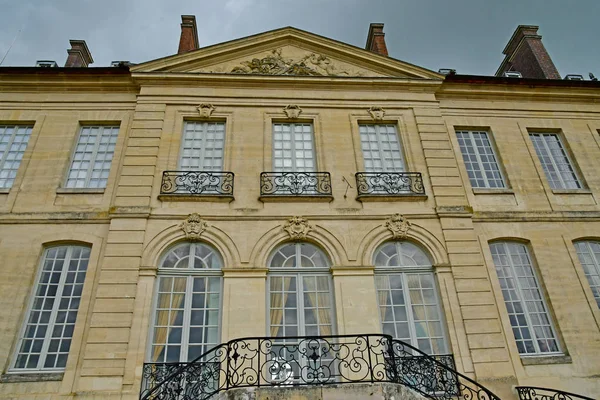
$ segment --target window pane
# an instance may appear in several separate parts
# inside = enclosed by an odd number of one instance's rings
[[[530,136],[539,159],[548,180],[549,184],[552,189],[577,189],[582,187],[568,157],[560,138],[557,134],[543,133],[531,133]]]
[[[312,127],[311,123],[299,124],[273,123],[273,167],[276,172],[315,172],[315,163]]]
[[[221,301],[221,277],[208,272],[222,267],[221,258],[212,248],[203,243],[182,243],[169,250],[160,266],[154,315],[154,326],[149,359],[153,362],[182,362],[191,361],[220,343],[219,336]],[[174,269],[180,269],[177,276],[162,275]]]
[[[71,164],[66,183],[66,188],[105,188],[110,169],[119,130],[119,126],[85,126],[81,128],[80,133]]]
[[[359,130],[361,138],[361,145],[366,172],[403,172],[405,169],[404,161],[395,125],[388,124],[386,125],[383,124],[379,125],[360,125]]]
[[[375,281],[383,333],[391,335],[395,338],[406,342],[429,354],[442,354],[447,352],[446,339],[441,310],[437,295],[437,290],[432,272],[422,272],[410,271],[416,267],[421,271],[426,267],[431,268],[431,263],[428,256],[417,246],[409,242],[401,241],[384,243],[376,252],[374,257],[376,267],[387,267],[381,271],[376,270]]]
[[[489,244],[507,310],[519,352],[523,354],[530,354],[554,352],[559,352],[558,345],[550,318],[547,312],[547,308],[533,270],[528,250],[525,245],[518,243],[505,242]]]
[[[0,189],[7,188],[11,188],[15,178],[29,140],[32,130],[32,126],[10,125],[0,125]]]
[[[483,131],[457,131],[456,134],[465,165],[472,187],[477,188],[504,188],[505,184],[501,174],[495,154],[487,132]]]
[[[14,368],[39,370],[48,369],[64,369],[69,351],[79,306],[82,291],[89,260],[89,248],[77,246],[64,246],[47,249],[44,255],[39,279],[36,285],[35,293],[21,340]]]
[[[598,307],[600,307],[600,243],[593,241],[587,241],[575,243],[575,245],[580,262],[583,268],[594,297],[597,303]]]
[[[223,161],[225,133],[225,123],[221,122],[197,122],[185,121],[182,146],[179,165],[181,169],[188,170],[221,171],[223,168]]]

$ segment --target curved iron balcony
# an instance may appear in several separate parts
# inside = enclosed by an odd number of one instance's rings
[[[187,195],[226,196],[233,197],[233,193],[234,173],[225,171],[163,171],[160,195]]]
[[[358,197],[365,196],[424,196],[425,192],[421,173],[415,172],[357,172],[355,175],[358,193]]]
[[[260,193],[261,197],[277,196],[320,197],[332,197],[330,172],[262,172],[260,176]]]
[[[190,363],[144,363],[140,400],[155,399],[203,400],[228,389],[250,387],[283,387],[351,383],[394,383],[406,386],[431,399],[454,399],[459,396],[464,399],[499,400],[497,396],[486,388],[456,371],[452,355],[430,356],[404,342],[382,334],[269,338],[263,337],[236,339],[214,347]]]
[[[546,388],[537,387],[521,386],[517,386],[516,389],[520,400],[575,400],[579,399],[588,400],[595,400],[589,397],[559,390]]]

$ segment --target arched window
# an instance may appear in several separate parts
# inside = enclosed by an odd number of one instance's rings
[[[596,241],[580,241],[575,243],[575,247],[586,276],[597,304],[600,308],[600,242]]]
[[[448,353],[448,348],[445,329],[443,325],[444,320],[440,306],[438,292],[434,278],[432,264],[429,258],[418,246],[406,241],[394,241],[385,243],[376,250],[374,258],[377,296],[383,333],[407,342],[429,354],[443,354]]]
[[[69,352],[90,257],[91,248],[87,246],[71,245],[49,247],[44,252],[36,284],[20,339],[17,346],[18,350],[15,362],[12,369],[22,371],[60,371],[65,369]]]
[[[270,336],[277,337],[330,335],[334,333],[335,329],[333,314],[333,300],[331,287],[330,262],[324,253],[317,247],[311,244],[298,242],[286,244],[277,249],[274,253],[269,264],[269,324]]]
[[[222,259],[213,248],[203,243],[192,243],[186,242],[171,248],[161,260],[158,270],[158,278],[150,353],[149,358],[151,362],[180,362],[191,361],[219,343],[221,311],[221,291]]]
[[[554,327],[535,272],[527,246],[517,242],[495,242],[490,244],[490,248],[498,278],[518,349],[520,354],[529,355],[556,353],[560,353],[560,349],[557,341]]]

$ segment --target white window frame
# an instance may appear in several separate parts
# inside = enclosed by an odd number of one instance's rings
[[[393,242],[396,247],[396,254],[401,258],[401,244],[407,242],[399,240],[391,242],[385,242],[378,246],[374,253],[373,259],[375,266],[374,273],[375,279],[379,276],[384,276],[389,277],[395,275],[400,275],[402,282],[402,291],[407,317],[410,339],[410,345],[416,348],[421,349],[418,343],[418,338],[416,332],[415,318],[413,314],[412,303],[407,277],[412,274],[430,274],[433,282],[433,290],[441,327],[442,337],[444,345],[444,351],[440,353],[430,353],[433,355],[443,355],[451,352],[444,312],[439,294],[439,287],[434,273],[434,269],[432,265],[407,266],[376,266],[375,260],[379,252],[385,246]],[[375,280],[375,291],[377,299],[378,311],[380,326],[383,330],[383,322],[379,297],[379,289]],[[428,258],[427,254],[423,250],[419,249],[424,255]],[[396,307],[391,303],[385,307]],[[394,315],[394,326],[398,322]],[[390,289],[386,289],[388,292],[394,289],[390,285]],[[394,335],[394,339],[401,339],[396,337]],[[430,336],[426,337],[431,340]],[[394,327],[395,332],[397,327]]]
[[[187,356],[189,348],[189,334],[191,326],[191,306],[193,290],[194,278],[219,278],[219,298],[217,324],[217,342],[213,345],[205,342],[200,344],[205,347],[205,352],[220,344],[222,332],[223,298],[223,258],[215,248],[207,243],[203,242],[183,242],[169,248],[160,259],[153,296],[152,307],[152,313],[146,357],[149,363],[153,363],[152,354],[154,343],[154,331],[156,327],[157,310],[158,306],[161,278],[186,278],[186,283],[185,298],[183,308],[183,320],[181,340],[179,343],[180,349],[179,360],[174,362],[184,363],[191,360],[187,360]],[[210,268],[194,269],[193,267],[195,246],[199,244],[207,246],[220,261],[221,268]],[[190,252],[188,255],[188,268],[167,268],[161,267],[168,255],[177,247],[185,244],[190,244]],[[160,363],[163,361],[156,361]]]
[[[303,286],[302,277],[325,276],[328,278],[331,316],[331,331],[330,335],[335,335],[337,330],[335,310],[335,302],[333,282],[330,270],[330,262],[328,257],[321,249],[316,246],[328,264],[326,267],[297,267],[293,268],[273,267],[272,264],[274,257],[280,249],[291,244],[287,243],[281,246],[278,246],[269,259],[268,263],[269,267],[267,283],[267,326],[268,336],[270,336],[271,325],[270,314],[271,308],[270,291],[271,277],[286,277],[295,276],[297,284],[296,290],[297,320],[298,332],[296,336],[306,336],[304,322],[304,297],[305,293]],[[301,256],[301,249],[300,245],[305,244],[312,244],[305,242],[295,242],[295,257],[297,261]]]
[[[25,125],[15,124],[11,125],[7,124],[0,124],[0,137],[4,136],[9,128],[14,129],[6,145],[6,150],[0,153],[0,182],[5,180],[5,184],[0,184],[0,190],[5,189],[11,189],[21,164],[22,159],[28,145],[33,127],[32,125]],[[15,139],[18,133],[21,129],[25,129],[25,140],[21,142],[17,142],[22,149],[16,150],[17,158],[13,160],[8,160],[8,156],[12,152],[11,149],[15,143]],[[7,162],[16,162],[17,164],[16,168],[11,168],[9,169],[5,168]],[[14,171],[14,176],[10,176],[12,171]],[[6,178],[1,176],[6,173]]]
[[[575,248],[581,265],[595,300],[600,309],[600,283],[595,285],[592,281],[592,276],[593,276],[600,280],[600,258],[593,250],[591,244],[593,243],[600,246],[600,242],[593,240],[579,240],[574,242]],[[583,247],[585,247],[587,254],[591,258],[593,265],[588,264],[584,264],[582,257]]]
[[[561,135],[557,133],[541,132],[529,132],[529,137],[532,143],[535,152],[542,167],[548,183],[553,190],[577,190],[583,188],[583,184],[574,164],[570,157]],[[557,143],[558,143],[572,174],[576,188],[569,188],[565,181],[565,176],[562,175],[567,172],[559,170],[557,165],[557,161],[551,151],[545,138],[545,137],[549,136],[557,137]],[[544,150],[549,158],[553,169],[559,181],[560,187],[554,187],[553,181],[550,180],[550,173],[537,150],[533,137],[540,137],[544,138],[542,141]]]
[[[563,354],[560,342],[556,331],[554,318],[551,314],[542,288],[540,284],[540,280],[533,261],[529,247],[525,244],[513,241],[496,241],[489,243],[491,252],[491,247],[495,245],[501,245],[505,247],[505,251],[508,256],[511,277],[515,283],[515,289],[519,297],[518,299],[521,304],[522,309],[535,351],[534,353],[519,353],[522,358],[533,356],[551,356]],[[545,352],[541,351],[531,318],[530,311],[525,303],[525,297],[523,294],[522,282],[517,277],[515,273],[515,266],[512,259],[512,254],[509,250],[509,244],[521,245],[525,250],[536,286],[540,296],[539,300],[544,308],[544,312],[549,322],[549,327],[553,336],[553,340],[556,342],[557,351],[551,351]],[[510,317],[503,291],[502,295],[507,313]],[[498,272],[498,268],[493,261],[497,278],[500,279]],[[515,329],[511,321],[511,332]],[[516,343],[518,339],[515,337],[513,331],[513,337]],[[521,325],[517,325],[516,329],[520,329]]]
[[[70,189],[105,189],[107,185],[95,187],[89,185],[92,179],[92,175],[94,170],[94,166],[97,160],[99,147],[100,147],[104,129],[109,128],[112,130],[116,128],[116,134],[109,136],[109,140],[108,147],[112,146],[112,151],[108,151],[103,154],[111,153],[109,162],[110,166],[107,172],[106,178],[101,177],[96,179],[106,179],[107,184],[109,178],[117,142],[120,132],[120,125],[86,125],[88,124],[80,126],[75,146],[72,153],[68,169],[64,183],[64,187]],[[78,153],[77,149],[80,144],[83,132],[85,128],[93,129],[97,128],[101,131],[99,134],[94,146],[88,168],[87,168],[83,187],[77,187],[76,184],[80,178],[74,178],[75,184],[69,184],[71,172],[73,168],[74,163],[80,161],[76,159]],[[114,136],[114,144],[111,139]],[[101,172],[106,170],[102,169]],[[106,162],[107,160],[102,161]]]
[[[272,139],[273,143],[272,148],[272,168],[274,172],[318,172],[317,165],[315,142],[314,127],[312,122],[297,122],[293,123],[283,122],[272,122]],[[275,152],[280,149],[276,149],[275,128],[277,125],[284,126],[289,126],[291,137],[290,145],[291,157],[291,167],[286,167],[283,165],[280,167],[275,166]],[[297,142],[294,138],[295,132],[294,130],[296,126],[310,126],[311,148],[311,159],[313,162],[313,167],[310,169],[305,166],[303,167],[298,167],[297,164],[296,150],[306,152],[306,149],[296,149]],[[281,160],[285,160],[286,158],[282,156]],[[283,147],[280,151],[284,151]]]
[[[89,266],[91,251],[91,246],[72,244],[74,245],[66,245],[52,246],[45,248],[40,261],[33,290],[29,297],[29,300],[25,317],[19,333],[18,340],[9,372],[20,373],[61,372],[65,370],[72,344],[74,331],[77,324],[78,311],[81,305],[81,300],[86,277]],[[40,281],[44,272],[44,265],[47,260],[48,253],[53,249],[57,250],[61,248],[66,248],[65,257],[61,271],[54,300],[46,330],[41,351],[36,368],[23,368],[17,367],[18,358],[21,353],[21,348],[23,341],[28,339],[24,337],[33,311],[33,307],[38,291],[40,285]],[[71,340],[67,351],[67,359],[64,367],[46,368],[44,365],[49,354],[49,348],[51,340],[57,340],[53,336],[53,331],[57,324],[57,317],[59,312],[64,312],[64,310],[71,311],[75,310],[75,320],[73,323],[73,332],[70,337],[66,336],[60,336],[61,344],[64,339]],[[81,285],[81,293],[77,296],[68,295],[68,297],[64,297],[64,293],[68,272],[74,272],[69,269],[74,248],[87,249],[89,252],[87,263],[83,272],[84,277],[82,282],[73,281],[73,289],[76,283]],[[73,299],[78,297],[78,303],[77,308],[73,309],[69,308],[62,310],[60,309],[61,303],[64,299]],[[65,352],[51,352],[58,355]],[[33,325],[40,326],[39,321]],[[60,323],[66,326],[66,319],[64,323]],[[79,268],[75,272],[80,272]],[[51,296],[42,296],[48,298]]]
[[[183,128],[183,132],[181,138],[180,150],[178,158],[177,167],[178,170],[191,171],[210,171],[215,172],[224,170],[226,137],[226,121],[184,121]],[[201,125],[203,138],[199,156],[192,159],[198,160],[197,167],[182,166],[183,157],[186,150],[186,135],[188,131],[188,125]],[[212,151],[220,151],[220,159],[221,161],[220,166],[211,166],[209,167],[205,165],[206,158],[205,157],[207,149],[206,142],[206,137],[209,125],[222,125],[222,137],[218,140],[222,140],[222,146],[219,150],[216,146],[207,150]]]
[[[359,123],[359,135],[361,148],[361,152],[363,159],[363,167],[365,168],[365,172],[372,172],[374,173],[379,172],[383,173],[402,172],[407,172],[407,163],[404,151],[404,147],[396,124],[383,124]],[[378,147],[379,159],[381,162],[381,170],[377,170],[376,168],[367,168],[365,161],[365,150],[363,146],[363,127],[370,127],[374,127]],[[383,144],[380,131],[382,126],[393,128],[398,145],[398,154],[401,166],[398,168],[392,165],[392,166],[387,165],[386,159],[384,157],[384,153]]]
[[[333,282],[330,270],[331,262],[323,250],[313,244],[306,242],[295,242],[293,243],[286,243],[278,247],[273,252],[268,262],[269,269],[267,277],[266,303],[267,307],[267,326],[268,336],[271,336],[271,318],[270,316],[272,307],[271,300],[271,279],[276,278],[295,277],[296,281],[296,311],[297,319],[296,323],[297,329],[297,336],[306,336],[306,330],[304,312],[305,311],[304,304],[305,295],[303,278],[308,277],[326,277],[328,282],[328,294],[330,307],[331,331],[330,335],[323,335],[320,331],[321,328],[319,323],[316,324],[319,331],[318,335],[307,335],[310,336],[332,336],[336,335],[337,329],[335,306],[335,300]],[[300,267],[298,263],[296,267],[288,268],[273,266],[273,259],[280,249],[291,244],[295,246],[295,256],[297,263],[300,261],[302,244],[307,244],[314,247],[319,251],[326,262],[328,266],[320,267]],[[294,374],[298,373],[303,375],[307,373],[303,367],[307,361],[305,357],[298,357],[297,362],[291,364],[300,366],[300,371],[293,371],[292,367],[289,372],[282,371],[281,376],[277,375],[277,380],[282,379],[284,384],[291,384],[295,381]],[[283,346],[291,346],[298,345],[299,339],[293,339],[289,336],[283,336],[273,339],[273,347],[280,345]],[[337,371],[330,371],[332,381],[336,379]],[[285,328],[285,316],[282,316],[282,322],[281,326]],[[303,376],[302,380],[306,380],[307,376]],[[285,309],[285,304],[282,304],[282,308]]]
[[[505,189],[507,186],[505,177],[501,167],[497,153],[490,132],[483,130],[469,130],[459,129],[456,130],[457,140],[461,135],[463,138],[468,137],[468,145],[469,149],[475,157],[477,161],[476,164],[484,182],[484,186],[477,186],[477,180],[479,179],[469,177],[470,184],[473,188],[494,189]],[[487,140],[491,154],[483,154],[486,156],[492,156],[496,171],[490,170],[488,172],[498,172],[500,176],[500,180],[501,186],[493,186],[489,183],[489,179],[487,175],[488,170],[484,166],[485,164],[481,158],[482,154],[480,153],[479,148],[476,144],[474,134],[484,134]],[[467,167],[467,162],[471,163],[471,161],[465,160],[465,153],[463,152],[459,141],[459,147],[468,176],[470,171]]]

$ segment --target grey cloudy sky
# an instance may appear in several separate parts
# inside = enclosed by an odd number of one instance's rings
[[[32,65],[40,59],[56,60],[62,67],[67,57],[68,39],[85,39],[96,62],[91,66],[108,66],[112,60],[128,60],[138,63],[175,53],[178,47],[180,14],[193,14],[197,17],[200,46],[206,46],[289,25],[364,48],[369,22],[385,22],[386,41],[390,56],[431,69],[456,68],[459,73],[489,75],[494,74],[503,57],[501,52],[518,24],[539,24],[544,43],[561,74],[594,72],[600,77],[600,0],[289,0],[0,0],[0,59],[4,56],[18,31],[22,30],[3,65]]]

